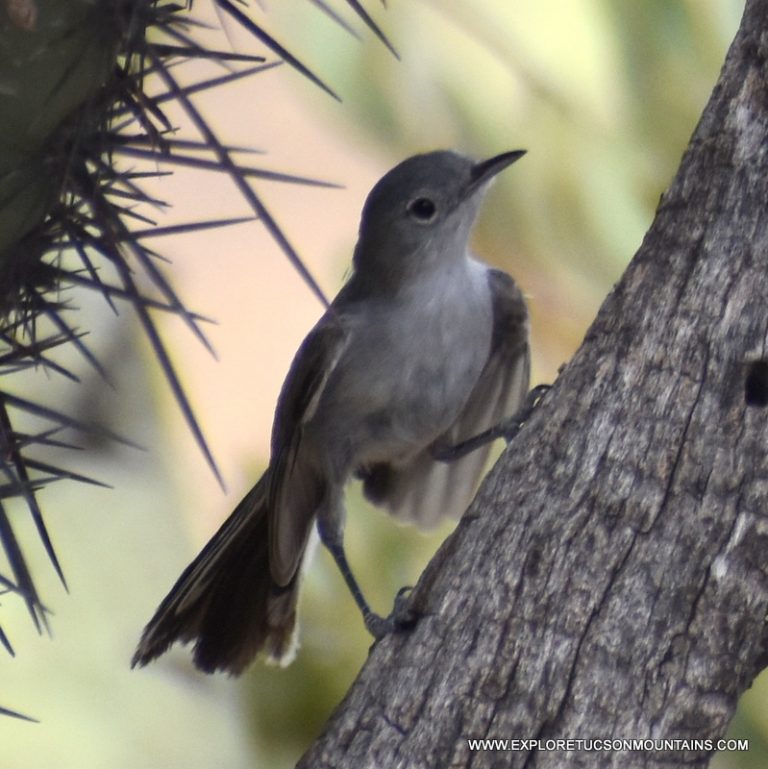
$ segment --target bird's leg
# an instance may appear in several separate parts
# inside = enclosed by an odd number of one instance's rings
[[[326,526],[319,518],[318,527],[320,539],[332,555],[350,591],[362,614],[365,626],[369,633],[377,640],[391,632],[412,623],[413,619],[408,612],[406,605],[407,598],[403,593],[410,588],[405,588],[398,592],[392,613],[387,617],[383,617],[373,612],[363,594],[361,589],[350,568],[344,549],[342,532],[335,526]]]
[[[528,393],[522,405],[515,414],[490,428],[472,437],[452,446],[435,446],[432,451],[433,460],[450,463],[460,459],[484,445],[499,438],[504,438],[507,443],[511,442],[520,430],[547,391],[552,387],[548,384],[543,384],[535,387]]]

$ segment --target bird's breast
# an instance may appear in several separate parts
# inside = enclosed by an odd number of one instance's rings
[[[467,276],[445,280],[436,279],[431,286],[413,286],[413,291],[394,302],[371,303],[358,318],[353,319],[349,345],[328,383],[318,413],[323,415],[323,425],[316,426],[323,432],[325,445],[343,445],[357,464],[394,460],[422,449],[453,424],[467,400],[487,360],[491,344],[492,318],[491,302],[485,267],[481,272],[472,269]]]

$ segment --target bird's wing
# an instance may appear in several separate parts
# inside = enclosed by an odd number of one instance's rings
[[[347,336],[335,315],[326,314],[300,347],[279,397],[272,437],[273,451],[271,467],[250,491],[193,562],[186,568],[147,626],[131,664],[145,665],[176,641],[195,641],[195,663],[207,673],[219,668],[238,675],[262,647],[274,660],[288,660],[293,652],[297,583],[294,579],[305,548],[317,502],[308,498],[309,484],[317,478],[311,474],[291,472],[293,459],[300,442],[302,423],[312,416],[328,377],[346,345]],[[299,514],[282,501],[286,491],[304,507]]]
[[[314,415],[329,377],[333,371],[348,343],[349,332],[331,308],[306,338],[298,350],[285,381],[277,405],[272,435],[271,482],[269,492],[269,533],[270,567],[273,578],[279,585],[288,585],[298,569],[316,511],[321,503],[325,492],[325,481],[317,465],[311,463],[305,452],[300,452],[303,425]]]
[[[442,447],[455,445],[482,432],[517,412],[524,400],[529,386],[530,358],[528,339],[528,315],[522,294],[512,278],[504,272],[489,269],[488,276],[492,296],[494,325],[490,353],[485,366],[465,406],[453,426],[434,444]],[[384,506],[396,517],[427,529],[445,518],[461,516],[472,499],[490,450],[489,443],[460,459],[449,463],[433,460],[432,445],[421,452],[405,466],[379,465],[370,469],[364,477],[364,492],[373,502]]]

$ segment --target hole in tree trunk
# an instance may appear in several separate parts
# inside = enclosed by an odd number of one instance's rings
[[[747,405],[761,407],[768,406],[768,361],[760,360],[750,364],[747,373],[745,381],[745,401]]]

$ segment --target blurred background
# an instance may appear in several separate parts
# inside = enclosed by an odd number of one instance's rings
[[[475,237],[475,250],[487,261],[512,273],[527,295],[532,318],[534,383],[551,381],[578,346],[601,302],[638,247],[716,79],[743,8],[743,0],[400,0],[366,4],[401,56],[399,61],[339,2],[332,4],[360,33],[356,39],[310,2],[295,0],[256,7],[252,13],[342,97],[336,102],[285,65],[218,89],[197,102],[223,141],[265,151],[261,166],[338,183],[343,190],[258,182],[258,190],[328,296],[335,294],[348,270],[362,204],[371,185],[396,162],[419,151],[451,147],[480,158],[523,147],[529,154],[500,178],[489,193]],[[142,451],[94,441],[78,468],[114,485],[110,491],[72,483],[52,485],[40,495],[71,592],[64,593],[24,515],[18,514],[19,536],[27,543],[51,617],[53,637],[37,636],[20,601],[7,595],[1,604],[3,624],[17,651],[16,659],[0,653],[0,703],[40,720],[40,725],[0,717],[1,766],[11,769],[164,767],[291,767],[320,729],[364,662],[370,642],[355,606],[328,554],[318,551],[308,575],[301,604],[302,644],[298,660],[284,671],[258,664],[239,680],[198,675],[184,649],[175,649],[149,668],[131,672],[128,664],[142,628],[175,579],[266,466],[273,406],[294,351],[323,308],[257,222],[164,240],[156,247],[174,263],[165,269],[187,306],[216,321],[206,329],[219,359],[213,359],[176,318],[163,324],[163,332],[228,487],[223,493],[189,434],[142,335],[111,313],[99,297],[76,294],[92,344],[116,382],[111,391],[73,358],[85,384],[70,388],[56,380],[57,398],[144,446]],[[413,583],[449,528],[425,536],[398,526],[361,501],[358,488],[350,488],[347,538],[351,563],[375,609],[386,613],[398,588]],[[154,194],[173,204],[162,224],[250,214],[226,178],[198,171],[179,171],[155,181]],[[768,685],[761,679],[745,696],[731,734],[751,738],[751,753],[718,756],[717,767],[754,767],[765,765]],[[210,45],[254,52],[253,42],[200,1],[194,11],[210,26]],[[42,374],[25,380],[28,393],[42,392],[53,383]],[[170,110],[170,118],[186,132],[185,117]]]

